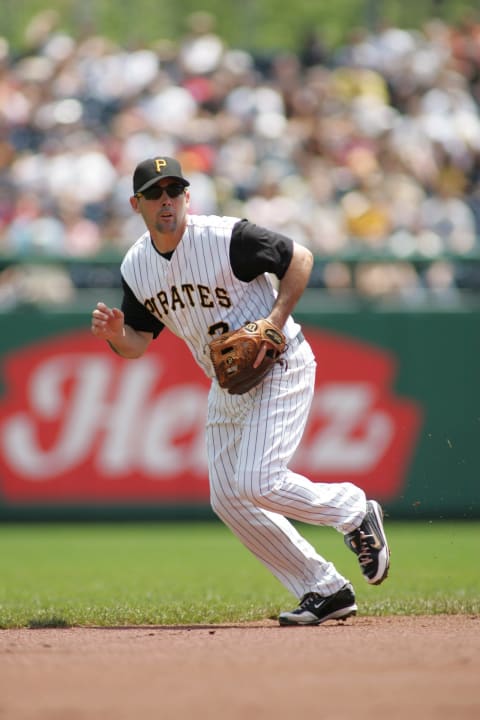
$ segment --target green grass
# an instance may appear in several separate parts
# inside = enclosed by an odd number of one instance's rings
[[[0,627],[61,627],[75,625],[119,626],[242,622],[273,617],[296,601],[220,523],[172,524],[3,525],[0,529]],[[392,566],[389,580],[380,587],[371,587],[361,578],[355,556],[347,550],[341,537],[332,529],[301,526],[301,532],[355,584],[360,614],[367,615],[462,613],[480,614],[480,574],[478,568],[478,552],[480,548],[480,522],[425,521],[412,523],[389,522],[388,529],[392,552]]]

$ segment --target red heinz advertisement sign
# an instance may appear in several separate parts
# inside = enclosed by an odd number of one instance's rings
[[[117,504],[208,503],[208,488],[204,434],[207,396],[209,384],[183,344],[166,330],[142,359],[128,361],[117,356],[85,330],[37,343],[10,354],[3,361],[2,376],[6,391],[0,401],[0,494],[10,504]],[[392,354],[349,338],[311,329],[306,331],[318,361],[316,391],[303,442],[294,459],[293,468],[317,482],[352,481],[379,499],[392,500],[402,492],[420,427],[422,411],[415,402],[394,395],[396,363]]]

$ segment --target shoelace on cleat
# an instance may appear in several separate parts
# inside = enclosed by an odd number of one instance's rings
[[[304,610],[308,610],[315,598],[315,593],[311,592],[305,594],[300,603],[299,608],[299,609]]]
[[[373,559],[370,545],[368,539],[371,538],[375,541],[374,535],[367,535],[360,531],[359,535],[360,537],[360,550],[358,554],[358,558],[359,564],[363,567],[368,565],[372,563]]]

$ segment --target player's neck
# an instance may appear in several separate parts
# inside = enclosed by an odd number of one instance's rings
[[[150,229],[150,236],[153,244],[158,251],[162,254],[172,252],[176,249],[182,238],[185,230],[186,225],[185,225],[170,232],[159,232],[158,230]]]
[[[177,238],[173,236],[154,236],[151,232],[150,234],[151,240],[157,251],[162,254],[173,252],[179,244],[181,237]]]

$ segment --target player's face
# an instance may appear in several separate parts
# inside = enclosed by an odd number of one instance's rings
[[[179,229],[183,232],[189,201],[189,191],[182,184],[170,179],[164,179],[142,193],[139,193],[131,198],[131,203],[134,210],[142,215],[143,220],[150,231],[161,234],[173,234]]]

